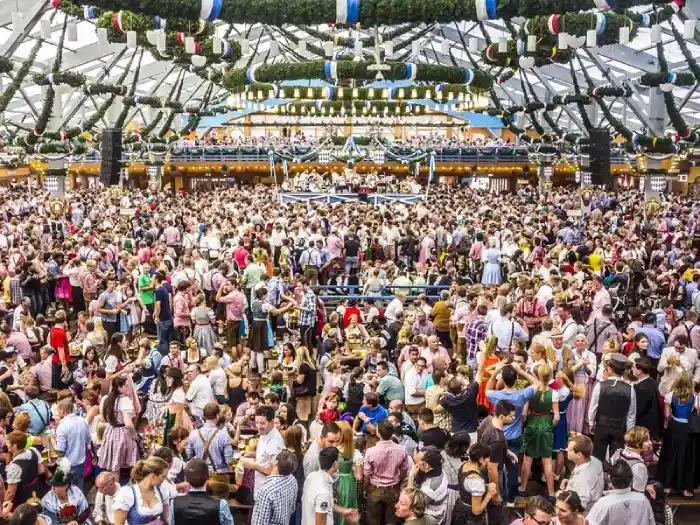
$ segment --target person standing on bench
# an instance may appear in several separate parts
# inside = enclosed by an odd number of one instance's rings
[[[624,436],[627,430],[635,426],[636,412],[636,397],[634,389],[622,379],[628,364],[628,360],[623,354],[614,354],[607,364],[607,379],[596,384],[593,391],[589,408],[589,422],[592,427],[591,432],[594,436],[593,443],[593,455],[603,463],[606,459],[606,451],[611,456],[618,449],[624,447]]]
[[[209,495],[206,490],[206,484],[209,477],[209,469],[206,462],[201,459],[193,459],[185,466],[185,480],[190,484],[191,488],[187,494],[174,499],[170,507],[170,525],[234,525],[234,521],[228,505],[228,501]]]

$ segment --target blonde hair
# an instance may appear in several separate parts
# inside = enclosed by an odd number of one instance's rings
[[[625,437],[625,443],[628,447],[636,449],[643,449],[645,442],[650,439],[650,435],[649,431],[644,427],[636,426],[631,428],[626,432]]]
[[[31,421],[29,414],[25,412],[20,412],[13,420],[13,426],[14,430],[19,431],[24,433],[28,433],[28,429]]]
[[[585,393],[585,388],[581,385],[574,385],[574,373],[569,367],[565,365],[560,371],[559,377],[563,380],[562,381],[566,386],[572,393],[574,399],[580,399],[584,397]]]
[[[422,518],[425,514],[427,504],[425,495],[420,489],[413,487],[402,490],[409,497],[410,503],[410,507],[411,511],[415,514],[417,518]]]
[[[693,386],[693,382],[687,372],[682,372],[676,379],[673,385],[672,389],[673,393],[680,402],[683,403],[687,402],[693,394],[694,390]]]
[[[354,438],[354,433],[352,428],[346,421],[341,421],[337,423],[341,431],[341,442],[339,446],[340,451],[343,457],[347,460],[353,459],[355,447]]]
[[[297,363],[300,365],[304,363],[308,364],[313,370],[316,370],[316,366],[314,362],[311,358],[309,354],[309,350],[304,346],[300,346],[300,347],[296,349]]]
[[[169,471],[169,465],[164,459],[154,456],[150,456],[144,460],[138,461],[131,471],[130,483],[134,484],[138,483],[153,474],[161,476]]]
[[[493,356],[497,347],[498,343],[498,338],[495,336],[488,336],[484,341],[484,355],[488,357]]]

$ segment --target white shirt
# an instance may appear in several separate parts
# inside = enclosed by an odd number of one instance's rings
[[[280,432],[275,427],[265,435],[259,437],[256,452],[256,463],[264,467],[270,467],[276,463],[276,456],[282,451],[287,449],[283,438]],[[254,487],[262,487],[267,476],[256,470]]]
[[[388,322],[393,322],[397,321],[397,315],[404,310],[402,302],[398,298],[394,298],[388,305],[385,311],[385,317]]]
[[[416,405],[425,402],[425,396],[415,396],[416,393],[425,393],[425,383],[428,375],[425,370],[420,374],[416,371],[415,367],[412,367],[405,372],[404,380],[405,390],[405,405]]]
[[[575,491],[579,496],[584,509],[589,510],[597,500],[601,499],[605,485],[602,463],[596,457],[591,457],[589,462],[574,467],[566,488],[568,490]]]
[[[206,375],[199,374],[191,384],[186,394],[186,399],[189,403],[190,408],[193,414],[203,417],[203,410],[207,403],[215,402],[215,400],[212,387]]]
[[[156,501],[154,505],[150,507],[145,506],[141,494],[140,488],[138,484],[126,485],[121,487],[113,499],[113,506],[114,510],[120,510],[128,512],[135,504],[140,515],[161,515],[164,510],[164,506],[163,502],[167,503],[171,498],[170,493],[167,488],[161,486],[156,489]],[[135,494],[136,500],[134,498]]]
[[[209,372],[209,381],[211,385],[213,392],[215,396],[217,395],[221,396],[225,395],[227,382],[226,372],[221,368],[217,368]]]
[[[326,514],[326,525],[333,525],[334,521],[333,508],[333,480],[331,476],[328,472],[319,470],[311,473],[307,476],[304,485],[302,499],[302,518],[301,525],[316,525],[316,513],[322,514]]]
[[[92,515],[94,523],[102,521],[106,523],[114,523],[114,510],[113,505],[115,496],[109,496],[97,491],[95,498],[94,507]]]

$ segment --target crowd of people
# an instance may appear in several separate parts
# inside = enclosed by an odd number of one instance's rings
[[[0,303],[0,482],[3,517],[13,524],[182,524],[205,520],[231,525],[239,508],[250,508],[252,525],[322,524],[417,525],[501,524],[520,511],[524,525],[673,524],[668,497],[693,498],[700,481],[700,418],[697,308],[700,302],[699,211],[694,202],[668,194],[654,207],[644,207],[642,193],[594,191],[590,212],[579,218],[568,213],[579,206],[577,192],[568,189],[495,195],[438,184],[426,201],[416,204],[277,204],[263,186],[244,186],[216,192],[175,194],[99,188],[68,193],[61,209],[38,189],[18,184],[0,188],[0,273],[4,283]]]

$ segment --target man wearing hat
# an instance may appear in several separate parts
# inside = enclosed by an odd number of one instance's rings
[[[615,353],[608,362],[605,372],[607,379],[596,384],[593,390],[588,415],[594,440],[593,454],[601,461],[605,461],[607,450],[611,456],[619,448],[624,447],[624,436],[627,430],[635,425],[636,415],[636,397],[635,392],[631,385],[622,379],[628,365],[627,357],[619,353]]]

